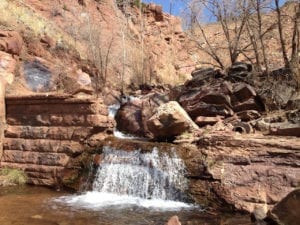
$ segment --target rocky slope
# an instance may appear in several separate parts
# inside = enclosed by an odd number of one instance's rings
[[[99,91],[103,90],[103,84],[116,90],[126,90],[130,84],[133,89],[145,83],[152,84],[171,84],[182,83],[188,76],[180,65],[191,60],[182,44],[185,40],[185,35],[181,28],[181,23],[179,18],[163,13],[161,6],[152,4],[144,6],[141,13],[139,8],[131,5],[126,7],[119,6],[112,0],[101,1],[87,0],[83,4],[79,1],[68,0],[42,1],[31,0],[25,1],[11,1],[3,0],[0,5],[0,11],[3,16],[0,21],[0,30],[4,30],[1,36],[0,50],[12,52],[17,50],[20,56],[17,61],[18,67],[22,67],[23,62],[38,60],[47,66],[51,74],[52,85],[44,88],[40,87],[38,91],[65,91],[65,77],[78,78],[73,75],[75,71],[81,70],[89,75],[93,81],[93,88]],[[29,85],[24,80],[23,71],[17,71],[21,76],[15,81],[15,85],[11,87],[11,92],[19,91],[20,87]],[[6,45],[13,41],[19,41],[17,46]],[[14,31],[11,37],[6,36],[6,31]],[[31,90],[30,86],[25,88]],[[16,85],[18,88],[13,89]]]

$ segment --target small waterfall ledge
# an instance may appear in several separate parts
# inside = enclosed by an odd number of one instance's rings
[[[143,152],[140,150],[129,151],[117,150],[111,147],[105,146],[103,149],[103,158],[97,171],[93,184],[92,191],[86,192],[80,195],[65,196],[54,200],[57,202],[80,208],[96,209],[114,206],[122,207],[137,206],[147,208],[162,210],[178,210],[184,208],[189,208],[194,207],[190,204],[182,202],[186,199],[186,192],[188,188],[188,183],[185,177],[185,167],[183,161],[176,155],[175,151],[168,152],[159,152],[159,149],[154,147],[151,152]]]

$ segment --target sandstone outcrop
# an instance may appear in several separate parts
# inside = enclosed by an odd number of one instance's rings
[[[176,101],[171,101],[165,104],[164,104],[157,108],[156,113],[147,121],[147,125],[149,130],[156,139],[171,139],[186,132],[196,131],[199,127],[193,122],[185,111],[181,107]]]
[[[252,212],[259,208],[265,209],[265,213],[270,209],[291,191],[299,186],[300,178],[300,143],[298,138],[292,137],[287,138],[274,136],[266,137],[259,135],[234,135],[229,132],[216,132],[213,134],[207,134],[197,140],[197,147],[191,148],[189,154],[185,160],[190,180],[190,192],[199,203],[203,203],[204,199],[212,199],[216,202],[224,201],[232,205],[237,209]]]
[[[12,57],[12,56],[7,53],[0,51],[0,163],[3,156],[3,147],[4,135],[4,131],[6,128],[6,110],[5,97],[6,87],[7,85],[12,83],[14,79],[14,73],[13,75],[16,66],[16,62]]]
[[[115,118],[117,123],[117,129],[123,132],[140,136],[145,136],[149,135],[149,131],[148,127],[147,122],[150,118],[155,112],[156,108],[168,101],[168,97],[165,94],[153,91],[139,98],[135,98],[127,102],[121,106]]]
[[[108,116],[107,108],[101,99],[87,98],[74,98],[65,95],[61,96],[49,95],[35,95],[31,96],[6,96],[6,118],[7,126],[5,130],[4,149],[1,166],[5,166],[24,170],[28,176],[28,182],[40,185],[61,185],[62,179],[67,179],[66,174],[78,173],[78,170],[73,163],[75,158],[80,156],[87,147],[88,140],[94,135],[100,133],[112,132],[114,126],[113,122]]]
[[[169,220],[167,224],[165,225],[181,225],[181,223],[178,217],[179,216],[172,216]]]

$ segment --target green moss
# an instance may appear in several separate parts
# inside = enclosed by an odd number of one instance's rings
[[[27,177],[24,171],[16,169],[5,168],[1,168],[0,171],[0,186],[2,182],[3,185],[21,185],[26,183],[27,179]]]

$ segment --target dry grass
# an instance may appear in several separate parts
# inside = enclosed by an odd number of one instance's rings
[[[0,24],[4,26],[9,25],[9,28],[16,30],[30,30],[34,36],[38,36],[46,34],[58,43],[64,44],[67,49],[71,48],[76,50],[80,56],[81,59],[87,59],[85,48],[77,43],[76,42],[73,37],[68,34],[58,27],[52,22],[48,20],[42,16],[38,14],[28,5],[21,0],[0,0]]]

